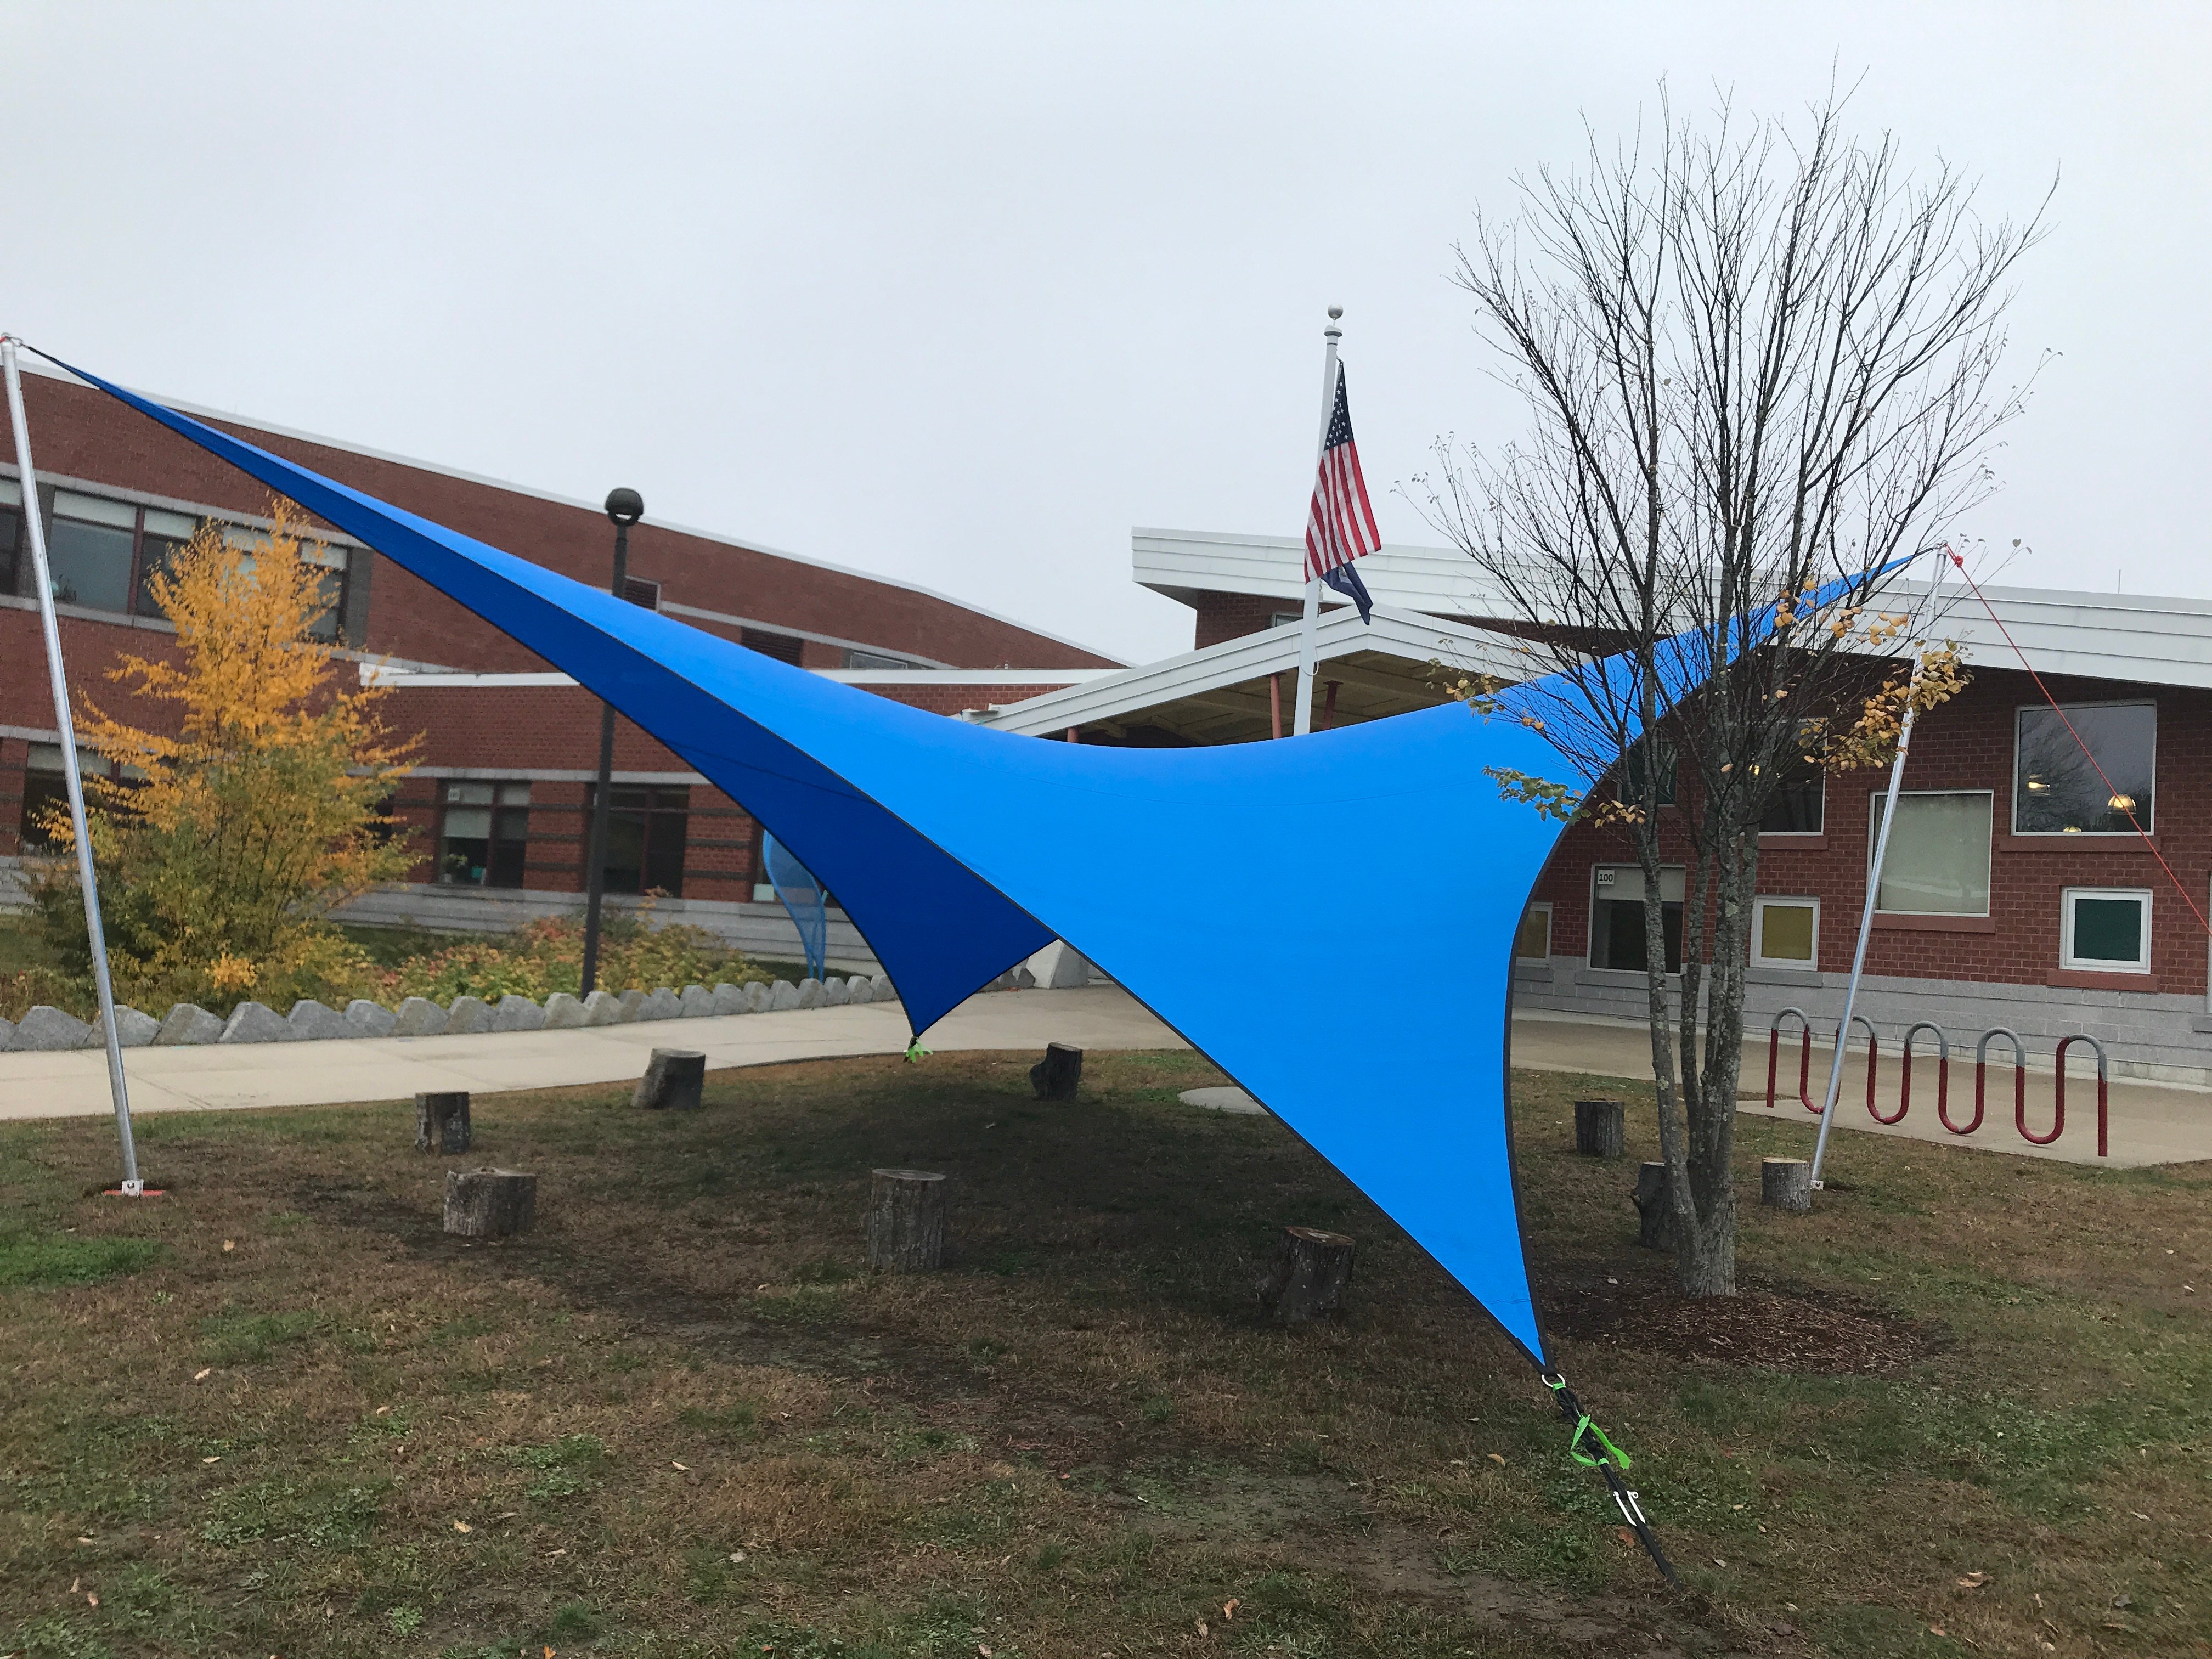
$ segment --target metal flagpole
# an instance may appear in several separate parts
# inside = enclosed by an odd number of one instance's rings
[[[24,521],[28,529],[35,584],[62,756],[82,896],[123,1164],[122,1195],[141,1197],[144,1191],[137,1164],[76,748],[21,383],[15,339],[0,335],[0,354],[15,440]]]
[[[1322,583],[1315,576],[1305,582],[1301,630],[1299,663],[1292,735],[1307,735],[1311,732],[1314,681],[1316,675],[1316,633]],[[1316,479],[1326,447],[1338,389],[1340,307],[1331,306],[1327,312],[1330,320],[1324,331],[1325,365],[1316,469]]]

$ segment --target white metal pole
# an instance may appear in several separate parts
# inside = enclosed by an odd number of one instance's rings
[[[143,1186],[138,1170],[76,748],[21,383],[16,343],[12,337],[0,336],[0,353],[15,441],[24,521],[28,529],[33,573],[63,762],[92,961],[100,1005],[112,1103],[117,1122],[123,1166],[122,1194],[132,1197],[143,1196]]]
[[[1917,672],[1908,684],[1906,706],[1901,720],[1899,741],[1869,875],[1853,963],[1836,1042],[1811,1171],[1812,1186],[1820,1188],[1822,1165],[1838,1097],[1850,1025],[1869,939],[1872,920],[1877,906],[1881,877],[1907,756],[1915,714],[1911,695],[1917,678]]]
[[[1316,667],[1316,635],[1322,582],[1316,576],[1305,582],[1301,629],[1299,664],[1292,735],[1302,736],[1310,733]],[[1325,365],[1316,469],[1317,481],[1338,392],[1340,306],[1328,308],[1329,321],[1324,331]]]

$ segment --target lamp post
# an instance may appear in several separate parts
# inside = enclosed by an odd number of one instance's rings
[[[587,856],[587,903],[580,977],[580,994],[588,997],[596,988],[606,851],[610,828],[611,779],[616,714],[611,704],[603,702],[597,780]],[[607,495],[604,507],[616,531],[611,592],[618,599],[625,597],[629,529],[643,517],[644,503],[635,490],[619,487]]]

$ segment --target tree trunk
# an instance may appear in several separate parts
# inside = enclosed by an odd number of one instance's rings
[[[1030,1069],[1030,1078],[1039,1100],[1063,1101],[1074,1099],[1080,1079],[1084,1056],[1082,1049],[1058,1042],[1049,1043],[1043,1059]]]
[[[652,1109],[697,1109],[702,1103],[705,1057],[702,1052],[658,1048],[652,1050],[649,1062],[634,1092],[633,1107]]]
[[[1621,1157],[1625,1148],[1625,1112],[1623,1103],[1617,1101],[1577,1101],[1574,1103],[1577,1152],[1583,1156],[1608,1159]]]
[[[489,1168],[474,1171],[447,1171],[443,1228],[447,1233],[474,1237],[502,1237],[528,1230],[534,1221],[536,1175]]]
[[[1645,1162],[1641,1164],[1632,1200],[1639,1213],[1638,1244],[1644,1248],[1668,1250],[1674,1249],[1674,1212],[1668,1191],[1667,1165],[1662,1162]]]
[[[1808,1213],[1811,1207],[1811,1165],[1808,1160],[1767,1158],[1761,1160],[1762,1204],[1795,1213]]]
[[[1262,1313],[1283,1323],[1293,1326],[1340,1314],[1340,1300],[1352,1275],[1355,1242],[1348,1236],[1310,1228],[1294,1226],[1285,1228],[1272,1270],[1259,1289]]]
[[[467,1152],[473,1142],[469,1091],[419,1091],[416,1096],[416,1147],[418,1152],[435,1151],[447,1156]]]
[[[914,1272],[934,1270],[942,1265],[946,1239],[950,1183],[943,1174],[902,1169],[877,1169],[872,1173],[872,1200],[866,1229],[867,1256],[872,1267],[880,1271]]]

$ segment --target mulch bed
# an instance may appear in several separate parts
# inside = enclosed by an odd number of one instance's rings
[[[1547,1328],[1560,1336],[1595,1345],[1637,1350],[1688,1362],[1825,1375],[1882,1374],[1905,1370],[1942,1344],[1939,1335],[1869,1303],[1784,1285],[1742,1285],[1735,1297],[1686,1298],[1656,1274],[1620,1280],[1600,1271],[1547,1285],[1540,1299]]]

